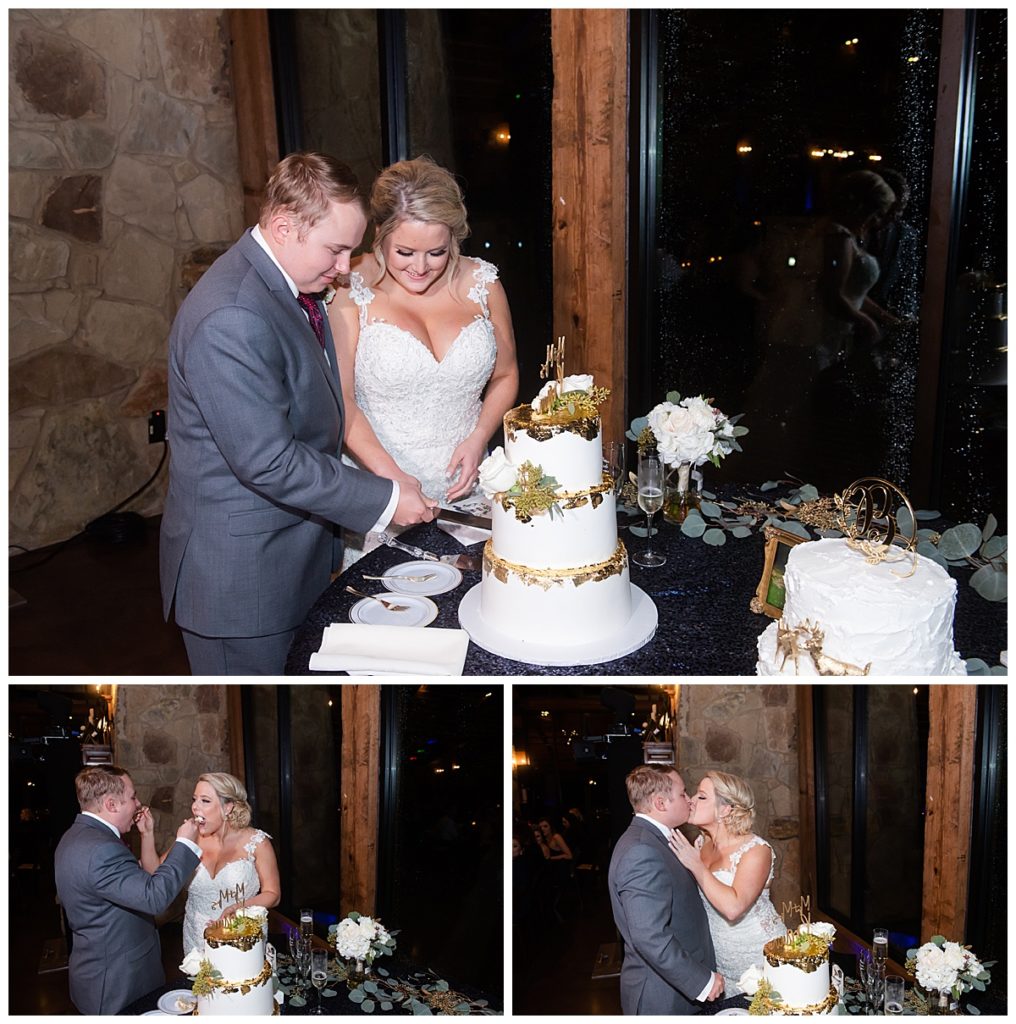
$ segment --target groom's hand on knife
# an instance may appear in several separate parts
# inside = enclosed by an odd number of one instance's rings
[[[430,522],[436,517],[439,507],[438,502],[422,494],[418,486],[413,487],[401,482],[398,502],[392,520],[396,525],[405,526],[423,522]]]

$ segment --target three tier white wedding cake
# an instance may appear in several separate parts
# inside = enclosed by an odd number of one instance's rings
[[[480,467],[480,486],[492,500],[492,536],[484,548],[481,584],[465,598],[459,614],[463,625],[477,644],[507,657],[539,664],[592,664],[623,656],[645,643],[655,632],[656,611],[650,600],[630,583],[627,551],[617,535],[614,483],[603,467],[601,428],[598,406],[609,393],[594,387],[591,375],[577,375],[550,382],[531,404],[511,409],[504,417],[505,447],[496,449]]]

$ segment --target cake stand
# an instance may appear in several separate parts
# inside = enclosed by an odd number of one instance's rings
[[[459,606],[459,622],[474,643],[493,654],[526,664],[546,666],[567,666],[600,664],[621,658],[644,646],[655,634],[658,618],[656,606],[650,597],[638,587],[631,583],[631,614],[628,620],[612,633],[595,637],[586,643],[563,646],[553,642],[535,642],[505,632],[482,618],[480,603],[480,584],[476,584],[464,597]]]

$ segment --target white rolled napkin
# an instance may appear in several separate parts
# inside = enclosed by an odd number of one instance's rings
[[[332,623],[325,628],[320,648],[310,656],[309,669],[316,671],[346,671],[354,674],[377,675],[462,675],[468,644],[468,635],[464,630],[432,627],[425,628],[349,623]]]

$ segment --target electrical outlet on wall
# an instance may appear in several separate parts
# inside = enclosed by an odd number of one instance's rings
[[[148,439],[150,444],[162,442],[166,441],[166,416],[164,410],[155,410],[150,413],[148,421]]]

